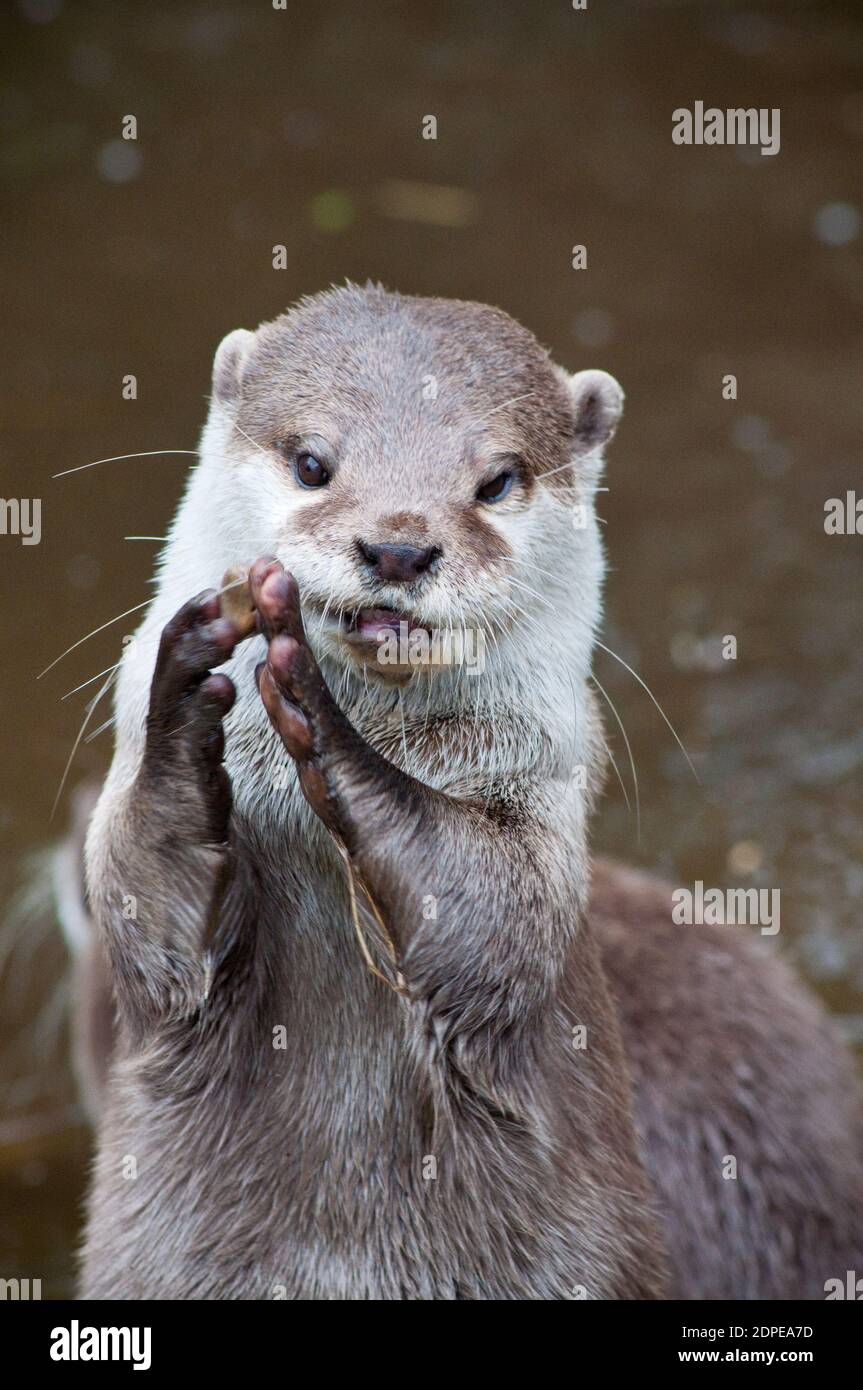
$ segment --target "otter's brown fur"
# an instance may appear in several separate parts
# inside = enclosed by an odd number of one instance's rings
[[[673,1274],[672,1295],[693,1299],[823,1299],[826,1280],[861,1266],[863,1222],[863,1112],[855,1065],[816,1001],[803,991],[771,942],[768,947],[742,927],[680,926],[671,920],[671,889],[644,874],[601,859],[594,864],[590,917],[600,939],[603,963],[619,1013],[633,1082],[635,1123],[640,1149],[658,1201]]]
[[[857,1079],[852,1061],[817,1005],[800,989],[781,960],[743,935],[705,926],[690,933],[669,921],[670,889],[645,874],[601,858],[595,862],[589,912],[620,1020],[633,1084],[635,1121],[640,1152],[652,1183],[671,1266],[670,1296],[692,1299],[822,1298],[826,1280],[861,1266],[861,1166],[863,1142]],[[106,968],[90,961],[86,993],[78,1000],[81,1018],[93,1017],[99,1031],[89,1038],[85,1075],[91,1111],[97,1118],[102,1108],[110,1055],[110,983]],[[737,1160],[737,1179],[722,1177],[729,1155]]]
[[[88,837],[88,881],[93,914],[109,963],[118,1023],[104,1094],[84,1256],[83,1293],[90,1297],[539,1299],[823,1295],[824,1281],[861,1262],[859,1095],[846,1056],[783,968],[737,936],[671,926],[665,890],[601,866],[591,891],[585,831],[601,776],[602,734],[587,680],[603,563],[592,503],[601,452],[619,417],[622,392],[603,372],[564,377],[528,333],[495,309],[349,289],[314,298],[255,334],[233,333],[216,356],[213,408],[201,456],[164,559],[159,592],[120,677],[117,754]],[[446,671],[403,688],[345,656],[342,610],[380,602],[429,622],[492,613],[499,634],[477,687]],[[398,592],[367,575],[357,541],[406,539],[438,549],[441,564]],[[263,634],[241,647],[213,592],[188,596],[267,548],[289,560],[258,559],[249,581]],[[357,946],[344,855],[379,911],[394,952],[390,987],[369,971]],[[312,436],[334,474],[334,487],[312,499],[285,465]],[[507,457],[517,482],[497,510],[479,505],[477,489]],[[527,620],[519,580],[536,564],[544,576]],[[573,530],[569,507],[582,499],[586,525]],[[419,387],[427,375],[441,388],[428,400]],[[586,791],[573,780],[573,765],[588,768]],[[341,615],[326,628],[330,599]]]

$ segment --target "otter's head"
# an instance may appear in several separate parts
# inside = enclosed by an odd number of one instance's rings
[[[592,505],[603,449],[621,414],[622,392],[612,376],[594,370],[569,376],[553,364],[533,336],[502,311],[476,303],[397,296],[376,287],[347,286],[305,300],[255,333],[239,329],[224,339],[215,358],[213,411],[223,466],[232,468],[230,523],[249,558],[262,551],[277,555],[298,578],[310,637],[323,653],[391,682],[436,670],[439,662],[497,658],[510,644],[551,631],[556,622],[583,634],[586,653],[599,609],[603,559]]]

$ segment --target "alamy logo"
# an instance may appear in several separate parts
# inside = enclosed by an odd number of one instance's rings
[[[0,497],[0,535],[14,535],[19,536],[23,545],[37,545],[41,539],[41,499],[15,498],[5,499]]]
[[[151,1328],[146,1328],[80,1326],[78,1320],[72,1320],[70,1327],[57,1326],[51,1331],[50,1358],[56,1361],[132,1361],[134,1370],[148,1370],[151,1364]]]
[[[826,1301],[844,1300],[863,1301],[863,1278],[857,1278],[855,1271],[847,1270],[844,1281],[837,1277],[826,1280],[824,1287]]]
[[[863,496],[858,498],[856,492],[848,490],[844,498],[832,498],[827,500],[824,505],[825,512],[824,529],[828,535],[863,535]]]
[[[773,156],[780,150],[780,109],[754,108],[705,108],[703,101],[696,101],[692,112],[687,108],[676,108],[672,114],[672,138],[675,144],[700,145],[746,145],[759,146],[762,156]]]
[[[398,633],[390,629],[379,635],[377,658],[380,665],[391,665],[403,667],[456,666],[464,668],[469,675],[481,674],[485,666],[485,645],[483,632],[469,627],[429,631],[420,627],[412,628],[408,622],[400,621]]]
[[[0,1300],[26,1301],[35,1300],[41,1300],[41,1279],[35,1279],[1,1278],[0,1283]]]
[[[676,924],[699,925],[758,925],[763,935],[774,935],[780,930],[780,889],[733,889],[705,888],[703,881],[696,881],[692,890],[685,888],[674,889],[672,896],[672,919]]]

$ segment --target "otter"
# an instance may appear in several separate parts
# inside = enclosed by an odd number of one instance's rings
[[[98,1097],[98,1137],[82,1262],[82,1297],[197,1299],[602,1299],[823,1297],[825,1280],[863,1262],[862,1102],[852,1063],[823,1014],[778,958],[738,930],[674,926],[669,889],[641,873],[589,857],[588,830],[606,766],[602,725],[589,682],[605,565],[593,501],[624,394],[607,372],[563,372],[527,330],[497,308],[347,285],[304,300],[257,331],[235,330],[216,351],[211,407],[196,464],[160,561],[157,593],[118,673],[115,756],[86,835],[87,894],[94,935],[87,962],[91,1092]],[[391,633],[482,632],[484,662],[383,660]],[[248,566],[248,623],[238,627],[219,592],[226,569]]]

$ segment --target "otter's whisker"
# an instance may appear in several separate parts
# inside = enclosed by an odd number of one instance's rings
[[[499,646],[497,636],[492,626],[491,615],[486,615],[478,614],[476,616],[482,632],[488,636],[489,641],[498,652]]]
[[[498,613],[489,613],[489,618],[500,633],[500,637],[506,637],[507,631],[506,625]],[[510,600],[503,595],[499,597],[503,607],[503,611],[507,618],[516,616],[516,612],[511,605]]]
[[[592,672],[590,678],[602,695],[612,712],[622,734],[630,763],[633,778],[636,813],[636,833],[637,843],[640,844],[640,798],[636,767],[629,739],[622,720],[612,700],[595,675]]]
[[[173,738],[187,730],[193,726],[193,720],[189,719],[171,729],[165,730],[165,738]]]
[[[422,741],[424,744],[428,730],[430,718],[432,692],[433,690],[433,681],[427,680],[427,693],[426,706],[423,727]]]
[[[52,480],[95,467],[109,462],[120,461],[135,458],[173,454],[199,456],[200,450],[183,450],[167,449],[165,450],[153,450],[108,457],[71,468],[52,475]]]
[[[603,737],[603,746],[615,773],[621,789],[627,809],[630,814],[632,810],[627,790],[607,740]],[[572,693],[574,717],[577,727],[578,709],[578,703],[571,675],[568,670],[567,675]]]
[[[538,475],[538,480],[543,481],[552,476],[567,469],[575,469],[579,466],[602,458],[602,449],[599,445],[580,455],[553,469],[544,472]],[[608,490],[606,489],[593,489],[597,490]]]
[[[115,623],[149,605],[152,599],[148,599],[126,610],[90,632],[67,648],[64,652],[48,665],[36,678],[40,679],[75,649],[91,638]]]
[[[90,678],[77,686],[60,697],[63,702],[79,691],[110,672],[118,669],[120,662],[118,662]]]
[[[237,430],[250,444],[267,457],[269,456],[266,449],[265,449],[248,435],[234,420],[233,423],[233,428]]]
[[[496,615],[488,615],[489,630],[491,639],[497,652],[500,652],[500,638],[506,636],[506,631],[501,618]]]
[[[244,575],[219,587],[214,591],[217,597],[233,589],[244,586],[247,582],[247,577]]]
[[[607,741],[603,740],[603,745],[610,762],[618,780],[628,810],[631,815],[631,803],[623,780],[610,747]]]
[[[479,724],[481,698],[483,693],[480,680],[477,678],[475,681],[476,697],[474,709],[474,720],[478,730]]]
[[[185,449],[156,449],[158,450],[142,451],[109,457],[79,465],[52,475],[53,480],[111,462],[145,457],[175,455],[201,456],[202,451]],[[236,459],[228,460],[226,456],[212,455],[208,453],[208,457],[221,458],[236,463]]]
[[[409,757],[407,743],[403,698],[401,689],[398,692],[398,703],[401,725],[402,745],[404,760],[404,771],[409,771]]]
[[[471,422],[473,424],[478,424],[483,422],[496,412],[525,399],[536,395],[536,391],[530,391],[519,395],[517,395],[501,403],[493,408],[484,416]]]
[[[511,598],[507,597],[502,597],[502,602],[505,614],[507,619],[511,625],[515,624],[523,612]],[[508,629],[501,625],[501,634],[506,637]]]
[[[161,542],[167,540],[167,537],[161,537],[137,535],[129,535],[124,537],[124,540],[131,541],[150,541]]]
[[[696,781],[700,784],[700,780],[688,753],[674,727],[653,693],[639,674],[613,650],[596,638],[596,645],[613,657],[632,675],[645,691],[660,714],[679,747]]]
[[[537,592],[521,581],[509,576],[507,582],[524,591],[534,599],[541,604],[548,604],[549,600],[547,595],[542,595]]]
[[[85,743],[90,743],[113,724],[115,719],[113,714],[101,725],[95,730],[90,732],[85,739]]]
[[[116,667],[104,683],[87,707],[86,713],[66,763],[52,807],[49,819],[53,820],[60,800],[75,756],[94,712],[102,698],[116,678]]]
[[[532,560],[530,565],[531,571],[544,576],[558,583],[564,577],[560,571],[556,573],[548,570],[538,564]]]
[[[40,679],[66,656],[91,637],[97,634],[121,619],[149,605],[152,600],[148,599],[118,615],[80,639],[57,658],[36,677]],[[243,577],[219,588],[215,591],[219,596],[231,589],[242,586],[246,581]],[[85,685],[91,683],[88,681],[83,683]],[[67,693],[73,694],[74,690]],[[105,668],[113,670],[117,668]],[[98,679],[98,676],[90,679]],[[83,688],[80,686],[75,689]]]
[[[256,441],[251,438],[239,425],[231,413],[225,409],[215,397],[211,397],[211,404],[221,411],[223,417],[227,419],[231,426],[253,446],[266,456],[269,457],[268,451]]]
[[[325,605],[318,624],[318,634],[322,635],[324,630],[329,610],[334,600],[334,595],[331,594]]]

